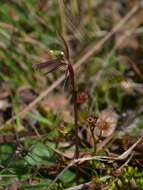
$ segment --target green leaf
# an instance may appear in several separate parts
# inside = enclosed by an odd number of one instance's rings
[[[64,183],[70,183],[74,181],[76,177],[76,174],[73,172],[69,170],[66,170],[63,174],[63,175],[58,178]]]
[[[45,124],[52,125],[53,123],[46,118],[38,114],[29,113],[30,116],[40,122]]]
[[[14,144],[4,144],[0,145],[0,165],[7,164],[11,158],[12,155],[14,151]]]
[[[6,174],[3,178],[0,174],[1,179],[0,184],[0,186],[6,186],[12,184],[15,180],[16,182],[17,177],[18,176],[14,175],[9,176],[11,175],[6,176]]]
[[[31,165],[39,165],[44,164],[50,162],[55,162],[56,160],[56,156],[52,150],[47,147],[43,144],[41,143],[37,143],[31,153],[28,154],[25,158],[26,162]]]
[[[52,180],[48,179],[42,179],[40,183],[36,185],[23,185],[21,189],[24,190],[41,190],[41,188],[46,187],[50,184]]]

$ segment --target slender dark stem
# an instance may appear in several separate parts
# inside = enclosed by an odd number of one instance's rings
[[[68,45],[66,41],[63,36],[59,33],[58,34],[59,36],[63,42],[65,47],[65,62],[67,62],[69,76],[71,84],[73,98],[74,110],[74,117],[75,131],[75,135],[76,139],[75,141],[76,147],[75,154],[74,158],[75,156],[76,160],[79,156],[79,144],[78,129],[79,131],[78,124],[78,116],[77,101],[77,93],[75,85],[75,78],[73,66],[72,66],[70,58],[70,53]]]
[[[77,159],[79,156],[79,144],[78,129],[79,131],[78,124],[78,115],[77,100],[77,92],[75,86],[75,80],[74,71],[72,66],[69,60],[68,67],[69,73],[71,82],[72,90],[73,99],[74,109],[74,116],[75,132],[75,138],[76,136],[75,142],[76,148],[75,152],[75,156],[73,156]]]
[[[77,99],[77,92],[75,87],[75,83],[74,70],[70,62],[70,61],[69,59],[68,68],[70,77],[72,89],[73,101],[74,109],[73,107],[74,113],[74,117],[75,133],[75,151],[74,158],[77,159],[79,158],[79,140],[78,133],[79,129],[78,124],[78,114]],[[76,174],[77,178],[76,181],[78,185],[79,179],[79,172],[77,167],[76,170]]]
[[[91,129],[92,139],[93,137],[94,149],[94,154],[96,151],[96,143],[97,145],[96,139],[94,133],[93,129],[92,131]]]
[[[79,143],[78,130],[79,130],[78,125],[78,116],[77,101],[77,91],[75,90],[74,89],[73,94],[74,98],[73,96],[74,106],[74,119],[75,129],[76,143],[75,158],[77,159],[79,156]]]

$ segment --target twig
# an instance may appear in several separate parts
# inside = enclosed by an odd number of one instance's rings
[[[129,63],[137,76],[139,77],[139,79],[143,80],[143,74],[142,73],[136,64],[129,58],[128,57]]]
[[[102,39],[95,45],[95,41],[94,44],[87,48],[86,48],[85,52],[81,58],[75,63],[74,68],[75,69],[76,69],[81,65],[91,56],[96,52],[100,50],[102,48],[106,41],[110,39],[115,33],[119,31],[130,18],[140,9],[140,5],[136,5],[136,6],[132,8],[129,12],[118,24],[114,26],[112,30]],[[5,125],[6,124],[10,124],[12,122],[18,117],[23,117],[37,104],[46,96],[61,83],[64,79],[64,75],[63,75],[58,79],[47,89],[43,92],[33,101],[24,109],[19,113],[16,115],[15,115],[10,119],[7,122],[3,125],[1,127],[2,129]]]
[[[99,160],[106,161],[100,157],[102,156],[95,156],[93,157],[89,157],[77,159],[72,160],[58,175],[56,177],[48,187],[47,190],[51,188],[56,182],[62,174],[72,166],[79,162],[85,162],[83,161],[94,160],[92,159],[97,160]]]
[[[83,184],[81,184],[70,188],[64,189],[67,190],[81,190],[87,188],[92,182],[91,181]]]
[[[119,168],[118,169],[118,170],[122,170],[130,161],[132,158],[134,154],[132,153],[125,163]]]
[[[48,187],[48,189],[53,186],[62,174],[72,166],[78,163],[80,164],[81,163],[86,161],[93,160],[107,161],[114,160],[112,161],[117,160],[115,161],[126,159],[132,152],[135,147],[135,145],[136,147],[138,143],[141,142],[142,138],[143,140],[143,136],[141,136],[129,149],[119,156],[115,157],[102,156],[86,157],[72,160],[57,176],[56,177]],[[132,156],[132,154],[131,156],[127,161],[125,164],[126,164],[131,160]]]
[[[128,62],[131,66],[134,72],[138,77],[140,80],[143,80],[143,75],[139,68],[138,67],[131,58],[130,58],[126,56],[117,56],[119,57],[116,59],[120,60],[124,60]]]
[[[143,138],[143,136],[141,136],[130,148],[121,155],[117,157],[118,160],[122,160],[128,157],[128,155],[130,155],[133,150],[137,145],[138,144],[140,143]]]

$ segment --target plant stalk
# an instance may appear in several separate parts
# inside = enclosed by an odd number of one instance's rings
[[[75,153],[74,157],[77,159],[79,156],[79,143],[78,130],[79,132],[78,123],[78,115],[77,100],[77,92],[75,86],[75,79],[73,66],[71,65],[70,60],[68,64],[68,69],[70,77],[72,90],[73,100],[74,109],[73,107],[74,111],[74,116],[75,132],[75,139],[76,137],[75,142],[76,149],[75,147]]]
[[[63,42],[65,46],[65,64],[66,62],[68,67],[67,69],[69,76],[70,81],[72,90],[71,89],[73,98],[74,109],[73,107],[74,112],[74,116],[75,132],[75,146],[76,146],[74,158],[76,158],[76,160],[79,156],[79,144],[78,129],[79,131],[78,124],[78,116],[77,101],[77,93],[75,85],[75,76],[73,66],[72,66],[70,57],[69,48],[67,43],[63,36],[59,33],[58,33]]]
[[[91,130],[92,138],[93,138],[94,148],[94,154],[96,151],[96,143],[97,145],[96,139],[94,134],[94,130]]]
[[[74,106],[74,117],[75,131],[76,143],[75,156],[74,156],[77,160],[79,156],[79,143],[78,130],[79,132],[78,123],[78,117],[77,102],[77,91],[75,90],[74,89],[73,94],[74,98],[73,96]]]

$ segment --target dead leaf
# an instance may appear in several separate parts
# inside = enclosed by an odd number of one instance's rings
[[[6,188],[8,189],[6,190],[18,190],[21,186],[22,185],[20,181],[16,181],[14,182]]]
[[[22,85],[24,86],[20,86],[17,90],[17,91],[19,94],[19,95],[23,102],[28,103],[29,103],[34,100],[37,96],[33,89],[32,90],[31,86],[27,85]]]
[[[133,150],[137,145],[138,144],[140,143],[143,138],[143,137],[140,137],[129,149],[115,159],[120,160],[122,160],[128,157],[128,155],[130,155]]]
[[[1,100],[0,101],[0,110],[3,111],[4,111],[12,105],[9,103],[7,99],[3,99]]]
[[[48,6],[49,0],[39,0],[39,6],[38,4],[39,10],[43,11],[47,11],[48,10]]]
[[[32,90],[28,89],[27,89],[25,90],[24,90],[20,92],[20,96],[25,103],[29,103],[33,101],[36,97],[36,95]]]
[[[0,99],[3,99],[8,97],[9,96],[9,92],[7,91],[3,91],[5,92],[1,92],[0,95]]]
[[[42,102],[41,104],[43,109],[47,112],[51,111],[55,114],[60,113],[62,115],[63,121],[68,122],[66,123],[73,122],[73,119],[70,112],[68,108],[65,107],[67,103],[68,105],[69,101],[66,95],[64,93],[62,94],[61,94],[49,97]]]
[[[110,142],[111,140],[115,135],[114,131],[110,136],[107,137],[103,140],[97,144],[96,150],[97,152],[101,150],[105,147],[108,142],[109,144],[109,140]]]

